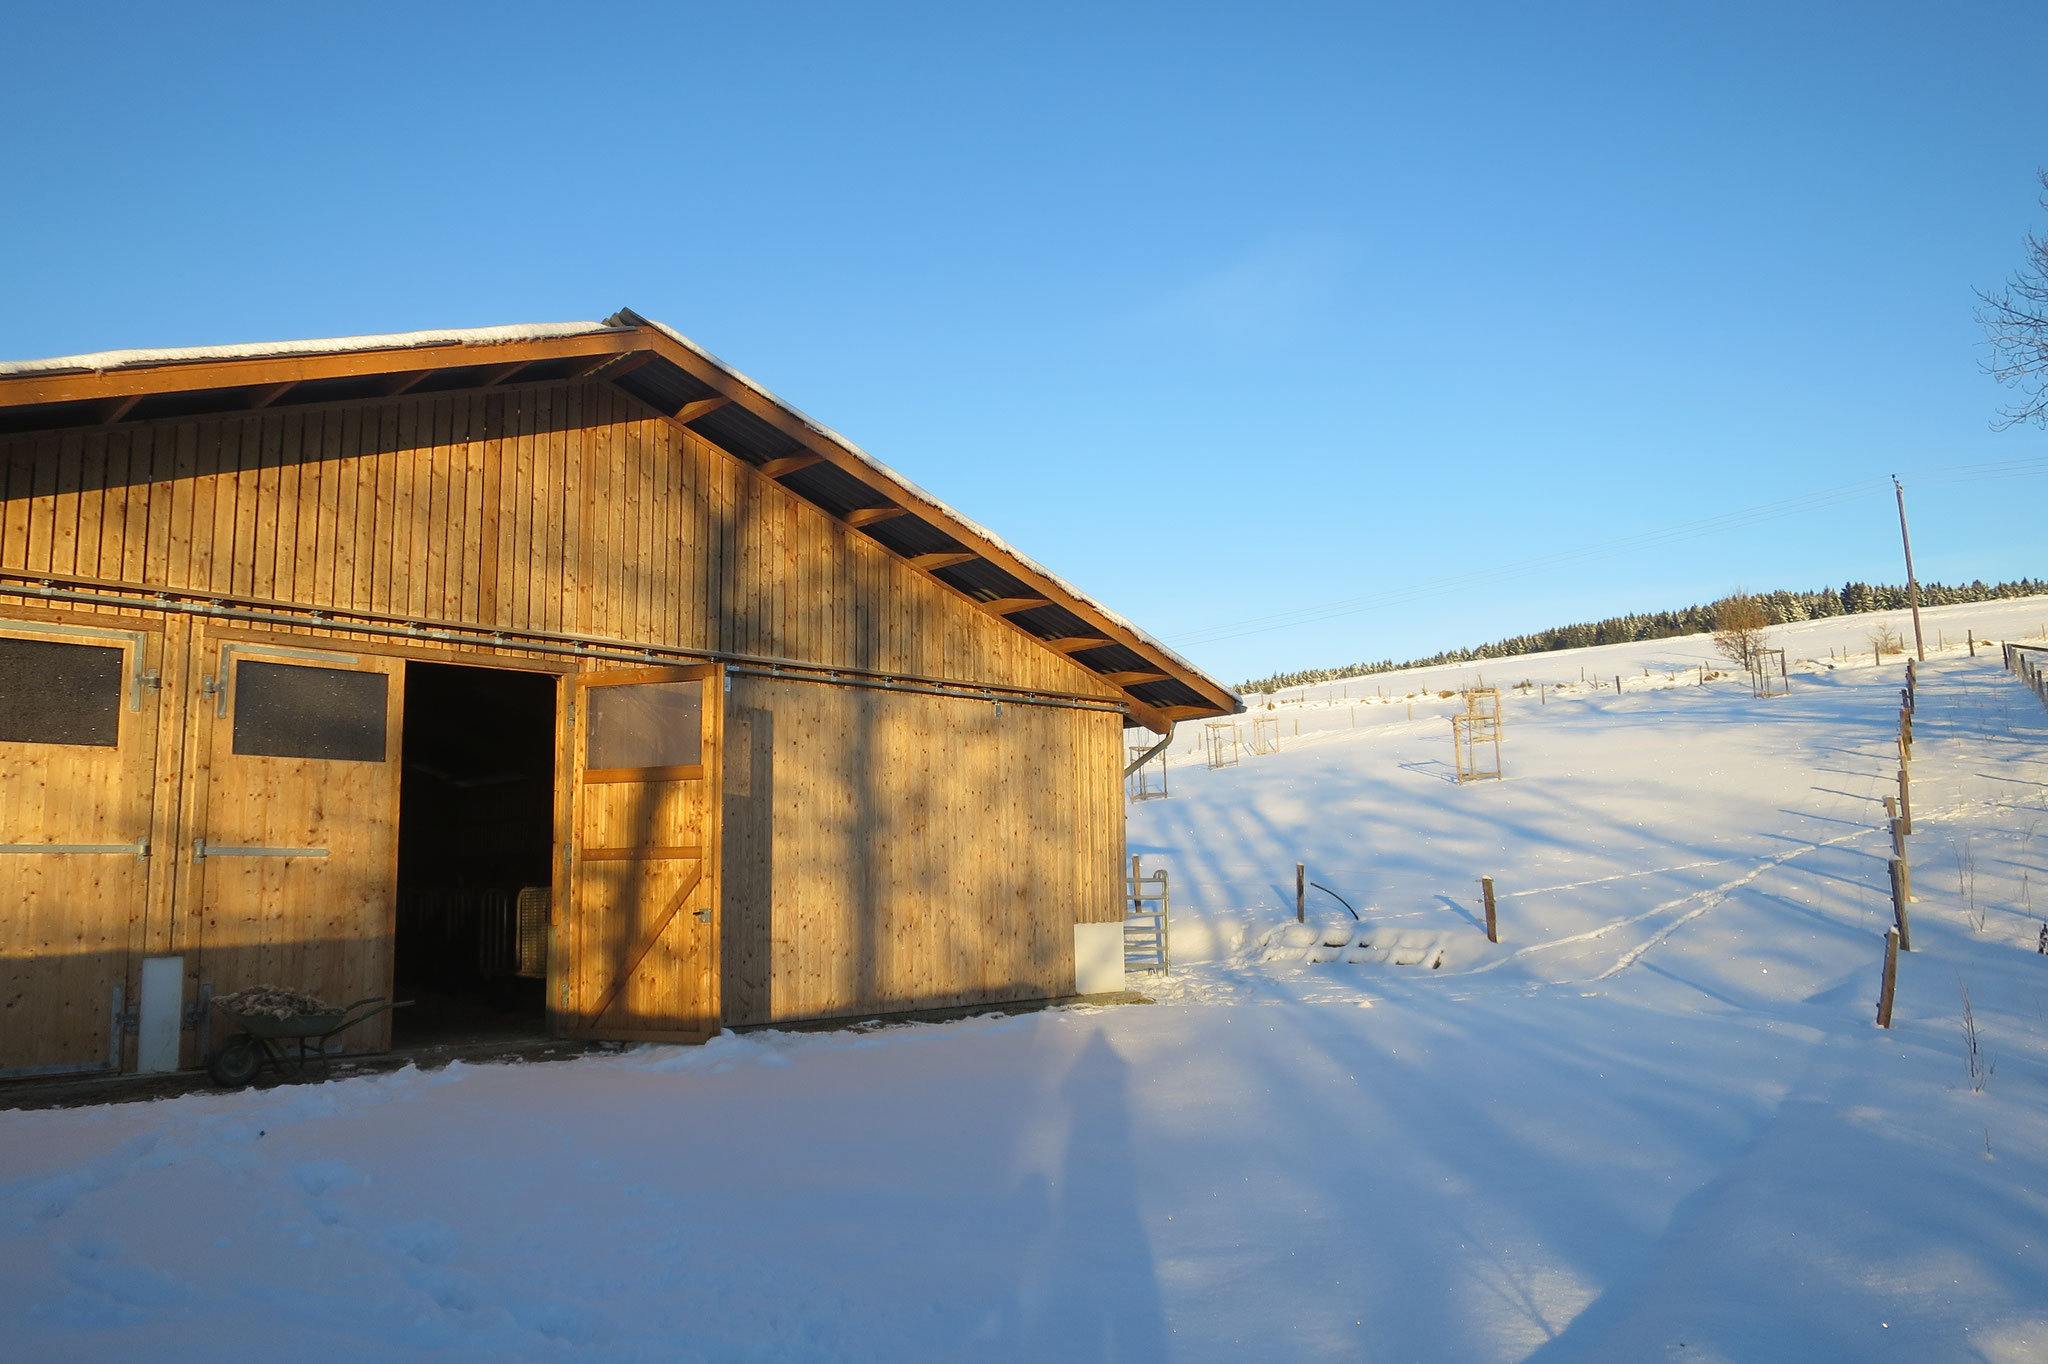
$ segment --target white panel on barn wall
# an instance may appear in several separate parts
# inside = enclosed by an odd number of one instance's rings
[[[1075,994],[1084,995],[1120,992],[1125,989],[1124,930],[1121,921],[1108,923],[1078,923],[1074,925],[1075,964]]]
[[[147,957],[142,961],[138,1029],[137,1070],[142,1073],[163,1073],[178,1070],[185,983],[183,956]]]

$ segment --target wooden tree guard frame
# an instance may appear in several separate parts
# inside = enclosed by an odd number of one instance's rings
[[[1238,723],[1234,720],[1209,721],[1205,726],[1203,738],[1208,767],[1212,769],[1235,765],[1240,761],[1241,736]]]
[[[1163,751],[1154,758],[1133,769],[1126,777],[1127,797],[1132,802],[1169,797],[1165,755]],[[1152,746],[1137,745],[1128,747],[1129,760],[1136,761],[1152,751]]]
[[[1455,763],[1458,783],[1486,779],[1504,779],[1500,747],[1503,726],[1499,690],[1491,687],[1474,687],[1463,692],[1466,703],[1465,713],[1449,717],[1453,730]],[[1492,761],[1490,767],[1481,760],[1490,744]]]
[[[1254,756],[1279,752],[1280,740],[1277,716],[1255,716],[1252,721],[1251,734],[1249,748]]]
[[[1785,650],[1764,648],[1756,651],[1752,656],[1750,672],[1753,696],[1759,699],[1789,695],[1790,689]]]

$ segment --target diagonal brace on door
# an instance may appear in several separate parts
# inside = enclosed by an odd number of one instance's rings
[[[625,968],[615,977],[586,1026],[596,1027],[622,994],[626,984],[703,879],[704,866],[701,860],[692,870],[651,928],[638,943]]]

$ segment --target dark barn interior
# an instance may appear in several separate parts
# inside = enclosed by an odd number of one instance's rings
[[[546,938],[553,835],[556,680],[551,674],[416,662],[406,668],[395,958],[397,998],[417,1001],[394,1018],[394,1043],[403,1046],[468,1037],[541,1033],[545,1025]]]

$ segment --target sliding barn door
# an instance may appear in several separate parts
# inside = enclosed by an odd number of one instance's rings
[[[402,661],[326,650],[263,646],[233,641],[219,643],[199,697],[209,765],[186,828],[199,904],[200,975],[217,995],[258,983],[301,988],[336,1006],[390,993],[392,979],[403,680]],[[382,1049],[389,1041],[387,1014],[345,1036],[352,1051]]]
[[[561,1015],[571,1034],[613,1040],[700,1041],[716,1033],[719,1015],[718,939],[718,777],[722,730],[722,673],[710,665],[586,674],[574,688],[571,832],[567,908],[556,938],[566,957],[556,989]]]
[[[0,618],[0,1076],[120,1068],[120,1033],[116,1017],[145,914],[158,696],[145,656],[154,634]]]

